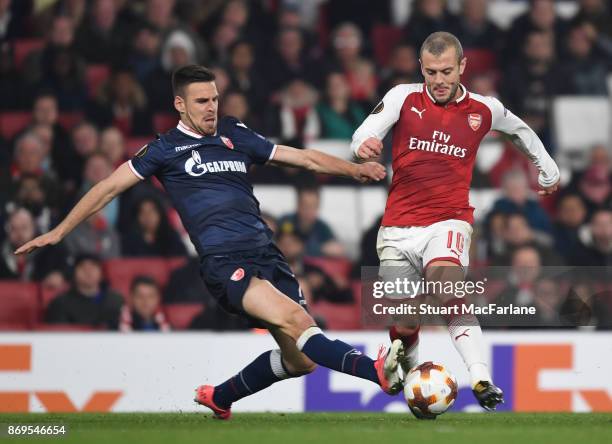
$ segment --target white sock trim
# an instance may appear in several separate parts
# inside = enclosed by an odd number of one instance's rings
[[[273,372],[275,376],[276,376],[280,379],[285,379],[290,376],[285,370],[282,364],[282,355],[280,349],[272,349],[270,356],[270,365]]]
[[[311,326],[304,331],[297,340],[296,343],[297,348],[301,351],[305,345],[308,340],[313,336],[314,336],[318,334],[322,334],[322,330],[318,327],[314,326]]]

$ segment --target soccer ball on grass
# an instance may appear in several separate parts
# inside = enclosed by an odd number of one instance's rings
[[[439,415],[447,411],[453,404],[457,396],[457,383],[455,378],[443,365],[427,361],[415,367],[406,375],[404,387],[404,395],[407,403],[410,409],[415,416],[420,419],[434,419]]]

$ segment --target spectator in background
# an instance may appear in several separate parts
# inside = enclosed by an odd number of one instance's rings
[[[23,207],[29,211],[35,223],[35,227],[36,231],[41,233],[48,232],[55,224],[59,215],[58,208],[50,206],[50,200],[46,198],[48,192],[45,188],[41,177],[36,175],[28,174],[24,174],[20,178],[16,185],[16,191],[12,200],[7,206],[10,207],[9,214],[14,208]]]
[[[533,306],[535,295],[535,284],[541,273],[542,269],[542,259],[537,249],[531,246],[523,246],[515,250],[511,257],[511,269],[507,277],[508,281],[506,288],[498,295],[494,302],[501,306],[508,306],[511,304],[518,306]]]
[[[457,25],[457,37],[461,42],[464,49],[485,49],[495,53],[500,50],[502,46],[502,34],[498,27],[488,19],[487,11],[488,7],[487,0],[464,0],[462,4],[462,8]]]
[[[275,46],[271,61],[265,64],[265,76],[268,80],[270,90],[275,94],[278,94],[282,87],[295,78],[302,78],[307,79],[314,84],[317,84],[319,77],[317,66],[318,65],[306,52],[302,30],[296,27],[286,27],[280,29],[276,37]]]
[[[25,20],[22,14],[16,14],[17,9],[16,5],[12,5],[12,0],[0,0],[0,43],[9,40],[20,37],[26,32]],[[19,3],[26,3],[22,1]]]
[[[48,279],[55,280],[55,274],[65,273],[67,266],[66,262],[67,254],[62,244],[51,246],[31,255],[23,256],[16,256],[12,253],[21,245],[33,239],[37,233],[34,221],[30,212],[26,209],[17,207],[10,213],[6,226],[6,238],[1,246],[0,255],[0,279],[6,279],[43,282]]]
[[[553,51],[556,45],[559,54],[561,48],[557,46],[562,40],[566,32],[567,24],[556,15],[554,0],[529,0],[529,9],[523,14],[515,19],[506,35],[505,57],[501,58],[499,62],[507,62],[510,64],[520,56],[520,50],[525,47],[529,38],[534,32],[538,33],[542,33],[550,35]]]
[[[555,94],[563,93],[567,88],[566,80],[560,76],[561,72],[555,62],[554,39],[553,34],[540,31],[532,31],[519,41],[524,42],[522,58],[513,58],[514,62],[509,66],[504,74],[501,94],[507,106],[516,114],[522,117],[525,121],[540,137],[548,148],[550,138],[549,117],[552,99]]]
[[[610,65],[595,50],[594,43],[590,38],[583,26],[579,25],[571,28],[566,39],[567,54],[562,59],[560,67],[563,77],[569,84],[569,93],[583,95],[600,95],[604,96],[608,94],[606,81]]]
[[[155,70],[159,69],[160,62],[161,36],[159,29],[155,26],[146,22],[139,26],[132,41],[131,49],[127,56],[127,63],[140,83],[144,82]]]
[[[551,233],[551,224],[548,216],[537,200],[530,198],[530,191],[526,174],[522,170],[514,169],[506,173],[502,180],[502,185],[503,197],[496,200],[490,212],[499,212],[507,214],[518,213],[524,215],[532,229],[549,234]]]
[[[263,110],[267,100],[268,93],[267,86],[262,79],[262,77],[257,71],[256,67],[255,52],[252,44],[245,40],[239,40],[233,44],[230,50],[230,57],[228,67],[231,88],[240,91],[247,97],[250,107],[257,110]]]
[[[170,331],[170,327],[162,310],[161,305],[161,295],[159,287],[155,280],[147,276],[138,276],[131,282],[130,289],[129,305],[124,305],[121,311],[119,326],[119,330],[123,332],[140,331],[161,331],[166,332]]]
[[[131,72],[127,69],[120,69],[113,72],[108,82],[101,90],[94,104],[89,111],[90,118],[101,127],[113,125],[118,128],[126,137],[133,136],[149,136],[152,132],[152,117],[147,104],[147,98],[143,88],[139,85]]]
[[[535,320],[531,322],[534,326],[545,327],[560,327],[560,312],[564,297],[564,295],[560,290],[558,282],[551,278],[541,277],[534,283],[534,297],[533,304],[536,309]]]
[[[178,256],[186,256],[186,250],[178,234],[170,225],[162,204],[155,198],[149,197],[141,200],[136,206],[135,211],[134,224],[131,230],[122,237],[122,252],[124,256],[163,256],[167,257]]]
[[[562,255],[568,263],[570,259],[570,256],[580,243],[579,236],[579,229],[586,220],[587,214],[585,205],[582,199],[576,194],[567,194],[561,197],[557,205],[557,216],[553,227],[554,247],[557,252]]]
[[[239,91],[231,90],[226,92],[221,101],[222,102],[220,114],[223,116],[231,116],[235,117],[249,127],[255,130],[260,130],[260,124],[258,119],[256,119],[250,111],[249,103],[245,95]]]
[[[161,51],[161,66],[151,72],[145,81],[144,86],[150,109],[157,112],[174,112],[174,108],[173,103],[174,97],[171,86],[171,80],[172,72],[178,67],[198,62],[195,45],[188,34],[181,30],[172,31],[163,44]]]
[[[305,255],[317,257],[320,256],[343,256],[345,253],[344,247],[337,241],[330,227],[323,221],[319,218],[320,198],[320,190],[316,187],[311,186],[298,189],[297,204],[297,209],[296,213],[287,215],[279,219],[279,232],[284,233],[293,233],[303,241],[305,245]]]
[[[417,48],[420,48],[425,39],[432,33],[438,31],[445,31],[457,34],[458,19],[447,11],[445,0],[416,0],[411,16],[405,28],[406,40]]]
[[[97,212],[76,227],[65,239],[65,244],[67,249],[72,256],[78,256],[84,254],[96,255],[104,260],[116,258],[120,256],[120,239],[118,234],[108,222],[102,212]]]
[[[292,271],[296,276],[308,305],[321,301],[325,301],[335,303],[350,303],[353,299],[352,293],[348,282],[343,279],[334,279],[328,275],[320,268],[314,265],[304,261],[305,254],[305,246],[304,241],[293,232],[285,231],[281,229],[278,234],[277,239],[277,245],[285,257]]]
[[[562,262],[558,256],[550,247],[552,243],[548,236],[542,237],[537,235],[530,227],[525,216],[519,213],[505,215],[503,229],[502,233],[503,243],[497,247],[490,259],[490,265],[495,266],[506,266],[510,265],[512,256],[517,249],[526,246],[532,247],[537,249],[542,260],[545,265],[560,265]]]
[[[126,151],[126,143],[123,134],[115,127],[110,126],[103,130],[100,135],[100,152],[105,155],[110,162],[112,167],[116,168],[122,164],[123,162],[127,160]]]
[[[47,172],[45,166],[49,164],[49,160],[45,153],[45,148],[44,144],[38,136],[31,132],[26,132],[15,141],[15,149],[13,163],[11,170],[11,177],[14,182],[18,181],[23,175],[38,176],[47,192],[47,197],[50,204],[54,206],[59,204],[59,185],[52,171]]]
[[[123,304],[123,297],[112,290],[108,289],[103,280],[102,264],[99,258],[93,255],[81,255],[75,261],[71,288],[66,292],[57,296],[48,306],[45,318],[45,322],[52,323],[85,325],[97,328],[117,329],[120,311]]]
[[[33,90],[44,88],[52,91],[59,103],[61,109],[67,111],[78,110],[85,104],[86,96],[86,91],[84,74],[85,62],[74,49],[74,23],[70,17],[60,15],[53,18],[45,47],[39,51],[35,51],[29,54],[25,62],[25,67],[24,71],[26,84]]]
[[[420,83],[422,79],[420,71],[420,67],[415,47],[407,43],[399,43],[394,48],[391,54],[390,60],[387,66],[383,70],[381,76],[381,83],[379,87],[379,96],[383,96],[388,90],[397,85],[403,83]]]
[[[97,151],[99,144],[99,131],[93,124],[87,121],[82,121],[73,128],[71,133],[72,145],[74,147],[75,157],[71,159],[70,168],[64,168],[60,176],[64,184],[64,188],[72,191],[72,193],[76,193],[82,182],[82,175],[86,159],[95,152]]]
[[[83,181],[79,195],[79,199],[83,196],[95,185],[112,174],[113,170],[113,166],[105,155],[99,152],[95,152],[87,158],[85,165],[85,169],[83,173]],[[109,226],[114,227],[117,223],[117,219],[119,215],[119,198],[115,198],[104,207],[101,212],[101,216]]]
[[[226,69],[220,66],[214,66],[210,68],[215,75],[215,83],[220,97],[223,98],[225,94],[228,90],[230,86],[230,79]]]
[[[609,1],[607,6],[605,0],[579,0],[580,7],[577,14],[573,19],[573,23],[588,23],[594,27],[596,32],[608,38],[612,38],[612,15],[610,10]]]
[[[589,166],[579,178],[577,184],[578,191],[585,202],[587,206],[588,217],[590,217],[597,208],[605,207],[610,208],[612,183],[610,176],[609,166],[604,163],[596,163]]]
[[[273,112],[268,114],[267,133],[287,143],[291,142],[294,146],[303,146],[312,140],[317,139],[320,135],[320,124],[316,110],[316,104],[318,99],[316,90],[302,79],[295,79],[286,86],[280,97],[280,104]]]
[[[32,119],[31,126],[41,125],[49,127],[52,131],[51,152],[51,162],[54,170],[62,181],[66,178],[70,176],[70,172],[74,169],[80,168],[77,155],[70,140],[69,134],[59,123],[59,112],[57,99],[53,94],[47,91],[43,91],[35,98],[32,109]]]
[[[91,6],[90,14],[79,27],[76,34],[75,42],[77,51],[84,57],[87,63],[104,64],[113,65],[117,63],[125,40],[125,33],[120,29],[117,19],[117,9],[114,0],[94,0]]]
[[[612,265],[612,210],[608,208],[596,210],[589,225],[589,229],[580,243],[571,255],[570,263],[575,266],[608,267]]]
[[[363,109],[351,101],[349,86],[343,74],[339,72],[332,72],[328,75],[327,80],[325,100],[317,105],[317,110],[321,124],[321,137],[325,138],[350,140],[354,132],[367,116]]]
[[[224,64],[228,62],[229,58],[230,48],[236,42],[240,36],[239,30],[232,24],[224,22],[221,22],[216,25],[211,41],[211,59],[216,61],[218,63]]]

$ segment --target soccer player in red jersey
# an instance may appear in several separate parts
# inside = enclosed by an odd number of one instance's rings
[[[416,281],[423,277],[427,280],[444,273],[450,280],[462,279],[469,263],[469,249],[474,210],[469,204],[469,191],[474,163],[479,145],[489,131],[494,130],[508,135],[514,143],[539,169],[540,195],[547,195],[557,190],[560,174],[557,166],[534,131],[493,97],[485,97],[468,91],[459,81],[467,63],[460,43],[454,35],[446,32],[435,32],[426,39],[420,50],[421,69],[425,84],[401,84],[391,89],[353,135],[351,147],[357,158],[365,160],[378,157],[383,149],[382,140],[392,127],[392,161],[393,177],[377,242],[377,250],[383,275],[385,267],[401,267],[403,275]],[[473,392],[482,407],[492,411],[503,399],[503,392],[493,384],[486,360],[483,355],[482,332],[477,319],[472,314],[447,317],[450,338],[469,369]],[[401,363],[405,373],[417,363],[418,325],[413,328],[391,327],[390,335],[395,344],[400,339],[407,351]],[[458,301],[447,300],[443,303],[450,305]]]

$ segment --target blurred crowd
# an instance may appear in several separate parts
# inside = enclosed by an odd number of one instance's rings
[[[421,43],[432,31],[445,30],[457,34],[469,59],[464,81],[470,91],[498,97],[537,132],[553,156],[556,150],[551,132],[551,102],[558,95],[608,95],[606,81],[612,69],[612,2],[605,0],[577,0],[578,14],[567,20],[557,15],[553,0],[530,0],[526,12],[514,18],[508,29],[501,29],[487,17],[487,0],[463,0],[458,14],[451,13],[444,0],[415,0],[406,23],[392,25],[392,1],[342,0],[133,0],[0,0],[0,222],[0,280],[36,282],[57,294],[44,313],[45,322],[84,324],[122,330],[169,329],[161,304],[200,303],[207,308],[192,321],[193,328],[249,328],[218,310],[200,281],[194,251],[175,211],[156,180],[140,183],[75,229],[62,243],[21,258],[11,254],[16,247],[55,226],[79,198],[129,157],[130,143],[150,139],[163,121],[176,123],[170,81],[172,70],[188,63],[201,63],[214,69],[221,98],[219,114],[235,116],[260,133],[279,142],[301,147],[321,138],[347,140],[388,89],[400,83],[422,82],[417,54]],[[474,231],[470,264],[516,267],[571,266],[612,266],[611,160],[609,146],[584,147],[588,161],[554,197],[540,200],[534,193],[538,171],[509,146],[490,172],[474,172],[475,187],[501,187],[502,195]],[[358,280],[360,265],[378,265],[375,248],[379,219],[363,236],[358,260],[348,261],[346,249],[319,214],[321,184],[348,183],[288,170],[273,172],[265,167],[252,172],[254,182],[293,184],[298,189],[296,211],[279,219],[264,215],[311,303],[355,304],[354,280]],[[187,257],[163,286],[145,271],[129,283],[129,294],[119,294],[106,284],[104,261],[131,258]],[[534,305],[539,281],[536,275],[528,282],[509,280],[499,298]],[[27,121],[19,131],[4,131],[11,121],[5,116],[26,114]],[[25,52],[26,42],[37,42]]]

